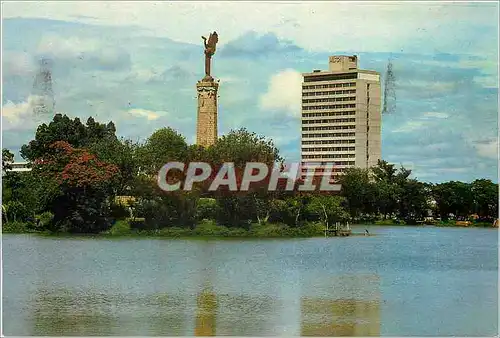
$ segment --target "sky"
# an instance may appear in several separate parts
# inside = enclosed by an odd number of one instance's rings
[[[437,182],[452,180],[471,181],[478,178],[498,179],[498,4],[494,2],[459,3],[443,2],[199,2],[82,2],[2,2],[2,147],[13,150],[19,162],[19,147],[33,139],[38,124],[52,120],[52,116],[34,115],[32,107],[35,100],[33,85],[41,58],[51,60],[55,111],[85,121],[91,116],[101,123],[114,122],[119,136],[140,142],[161,127],[171,127],[184,135],[189,145],[195,142],[196,120],[196,82],[204,77],[203,37],[216,30],[219,36],[216,54],[212,57],[212,75],[219,80],[219,135],[241,127],[273,139],[288,163],[300,160],[300,137],[301,73],[328,68],[328,56],[337,54],[358,55],[360,68],[380,71],[384,80],[388,59],[392,60],[396,90],[396,111],[382,116],[382,159],[413,170],[412,176],[422,181]]]

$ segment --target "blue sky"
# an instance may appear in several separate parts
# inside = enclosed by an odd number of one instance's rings
[[[2,145],[17,153],[21,145],[32,139],[37,125],[51,117],[35,117],[32,112],[33,82],[40,57],[50,58],[53,63],[53,83],[57,111],[86,120],[90,115],[102,122],[115,121],[119,135],[136,140],[142,140],[158,128],[169,126],[181,132],[190,144],[195,141],[196,96],[195,83],[204,76],[204,60],[201,36],[216,30],[219,35],[218,49],[212,60],[212,74],[220,80],[219,128],[221,135],[234,128],[244,127],[273,139],[288,162],[300,160],[300,110],[301,72],[327,68],[329,54],[357,54],[362,68],[378,70],[384,76],[388,58],[392,58],[396,81],[397,111],[382,118],[382,158],[390,162],[413,169],[413,176],[423,181],[470,180],[487,177],[497,182],[498,104],[498,3],[323,3],[319,2],[282,4],[250,3],[115,2],[29,3],[3,3],[3,58]]]

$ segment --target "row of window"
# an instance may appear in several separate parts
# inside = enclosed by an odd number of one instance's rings
[[[345,118],[341,119],[330,119],[312,120],[303,120],[302,123],[304,124],[308,124],[327,123],[332,123],[351,122],[355,122],[355,118]]]
[[[356,86],[356,82],[350,82],[346,83],[336,83],[332,84],[314,85],[303,85],[303,89],[324,89],[331,88],[350,87],[354,87]]]
[[[354,151],[355,149],[355,147],[316,147],[314,148],[303,148],[302,151],[304,152],[308,152],[327,151]]]
[[[352,166],[355,165],[355,161],[338,161],[336,162],[327,162],[331,165],[336,165],[338,166],[343,165],[347,166],[352,165]],[[322,157],[325,159],[327,158]]]
[[[302,138],[309,138],[334,137],[353,137],[355,136],[355,132],[349,132],[347,133],[334,133],[308,134],[304,134],[303,133]]]
[[[349,96],[351,97],[334,97],[330,98],[312,99],[304,99],[303,98],[302,103],[311,103],[330,102],[334,102],[351,101],[355,101],[357,97],[353,96]]]
[[[305,159],[318,159],[337,158],[354,158],[355,156],[355,154],[327,154],[329,155],[324,154],[320,155],[316,154],[312,155],[302,155],[302,158]]]
[[[306,141],[302,141],[302,145],[324,144],[351,144],[355,143],[355,140],[354,139],[351,139],[347,140],[322,140]]]
[[[303,106],[302,109],[305,110],[321,110],[330,109],[349,108],[355,108],[356,106],[356,104],[340,104],[336,105],[332,105],[316,106]]]
[[[354,125],[343,125],[339,126],[327,126],[309,127],[302,127],[302,131],[306,131],[325,130],[338,130],[351,129],[355,129],[356,126]]]
[[[330,74],[312,75],[304,77],[304,82],[328,81],[329,81],[357,79],[357,73],[353,72],[355,73],[339,74]]]
[[[331,172],[343,172],[347,169],[345,168],[330,168]],[[316,173],[320,173],[325,172],[325,168],[316,168],[314,172]],[[304,173],[308,172],[307,171],[307,168],[302,168],[301,172]]]
[[[346,90],[328,91],[323,91],[309,92],[303,93],[303,96],[311,96],[330,95],[351,94],[355,94],[357,90],[353,89],[351,90]]]
[[[327,117],[334,116],[352,116],[356,115],[356,112],[354,111],[346,111],[342,112],[333,112],[313,113],[304,113],[303,112],[302,117]]]

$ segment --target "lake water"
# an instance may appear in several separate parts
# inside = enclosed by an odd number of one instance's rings
[[[334,336],[450,336],[491,336],[498,333],[498,231],[491,229],[439,228],[429,227],[369,227],[371,237],[325,238],[278,240],[201,240],[48,238],[32,235],[3,235],[3,334],[8,335],[82,336],[89,335],[150,335],[163,336],[194,335],[269,336],[273,335]]]

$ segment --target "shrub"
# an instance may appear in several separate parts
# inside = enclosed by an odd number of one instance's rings
[[[36,216],[35,217],[36,220],[34,225],[34,229],[40,231],[44,230],[49,229],[52,222],[54,218],[54,214],[48,211]]]
[[[268,223],[264,224],[252,224],[251,228],[250,229],[250,233],[252,236],[259,237],[281,237],[285,235],[286,235],[286,229],[289,228],[282,224],[276,223]]]
[[[144,230],[149,229],[146,223],[146,222],[145,218],[128,218],[124,221],[127,221],[130,226],[131,229],[140,230]]]
[[[120,204],[112,204],[110,208],[110,213],[111,217],[115,219],[122,220],[128,217],[130,217],[130,213],[129,208]]]
[[[199,221],[206,219],[215,219],[217,215],[217,211],[218,207],[217,202],[215,199],[209,198],[200,198],[198,201],[196,211],[196,219]]]
[[[7,217],[10,222],[26,222],[28,219],[32,214],[24,204],[18,201],[9,201],[5,206]]]
[[[196,235],[205,236],[227,236],[229,232],[227,227],[217,225],[215,221],[211,220],[205,220],[201,222],[195,227],[194,232]]]
[[[387,219],[385,220],[381,220],[375,221],[374,225],[393,225],[396,223],[391,219]]]
[[[131,228],[130,223],[126,220],[120,220],[116,222],[115,223],[108,232],[109,234],[114,235],[127,235],[131,233]]]
[[[167,228],[159,229],[158,233],[160,236],[171,237],[178,237],[189,236],[193,232],[189,229],[182,228],[176,227],[171,227]]]
[[[11,221],[13,222],[3,223],[2,226],[2,232],[5,233],[24,233],[28,232],[28,226],[25,222]]]

